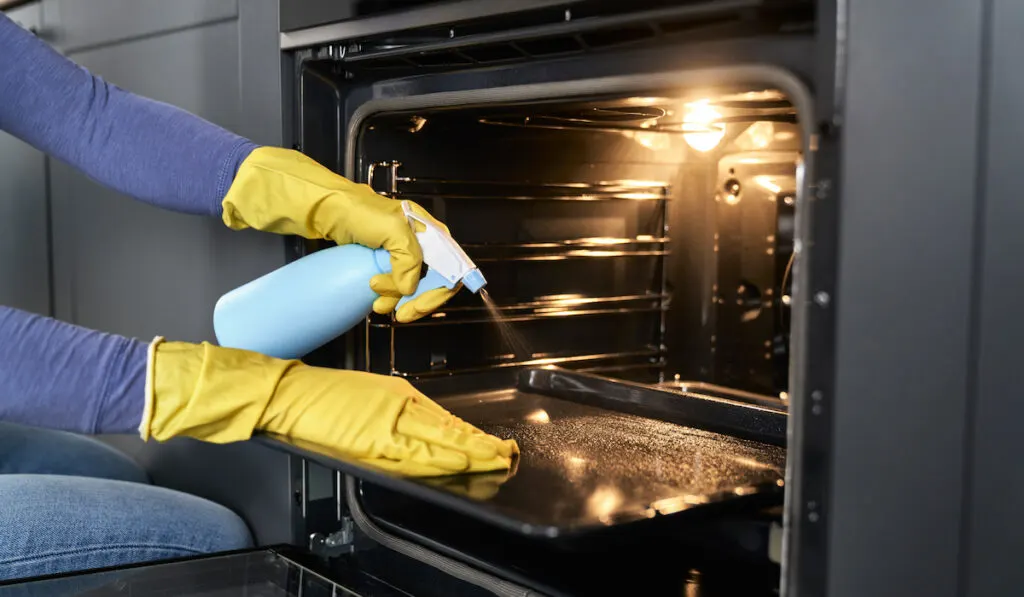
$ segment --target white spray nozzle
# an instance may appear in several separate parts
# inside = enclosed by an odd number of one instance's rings
[[[476,294],[487,282],[470,258],[446,231],[414,211],[408,201],[402,201],[403,212],[412,226],[422,251],[424,264],[444,278],[449,289],[462,281],[464,286]],[[423,226],[423,231],[418,230],[417,223]]]

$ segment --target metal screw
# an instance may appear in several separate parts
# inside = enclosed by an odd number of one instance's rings
[[[819,390],[814,390],[811,395],[812,400],[816,402],[820,402],[823,398],[823,393]]]
[[[823,410],[821,406],[816,404],[816,405],[812,406],[812,414],[817,416],[822,414]]]
[[[822,307],[824,307],[828,305],[830,301],[830,295],[824,291],[820,291],[814,294],[814,299],[815,303]]]
[[[819,514],[816,512],[810,512],[808,515],[808,520],[813,523],[814,523],[818,522],[819,518]]]
[[[820,199],[828,198],[831,188],[831,181],[828,179],[822,179],[817,184],[815,196]]]

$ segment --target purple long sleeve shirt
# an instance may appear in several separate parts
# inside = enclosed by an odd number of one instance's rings
[[[98,182],[150,204],[178,212],[220,216],[222,200],[241,163],[257,145],[173,106],[136,96],[106,82],[68,60],[0,13],[0,128],[53,157],[70,164]],[[147,343],[90,330],[0,305],[0,420],[85,433],[134,433],[142,419],[146,373]]]

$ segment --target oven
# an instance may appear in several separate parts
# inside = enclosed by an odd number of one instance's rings
[[[135,28],[110,20],[112,40],[156,39],[160,52],[131,50],[126,82],[218,47],[213,60],[185,60],[229,75],[230,101],[197,91],[179,74],[171,100],[218,117],[242,100],[235,129],[266,143],[290,145],[387,196],[418,201],[447,222],[490,280],[486,298],[463,292],[431,318],[406,326],[378,316],[307,357],[312,364],[404,376],[460,417],[520,443],[524,452],[509,474],[410,480],[363,468],[327,453],[265,437],[227,447],[184,441],[135,449],[158,483],[196,493],[240,511],[262,546],[255,550],[35,581],[42,594],[494,595],[732,595],[1000,597],[1019,592],[1024,474],[1014,461],[1019,439],[1020,265],[1024,216],[1018,197],[1023,4],[1014,0],[938,0],[928,3],[819,0],[249,0],[238,4],[238,26],[221,14],[181,8],[211,42],[196,45],[191,33],[164,45],[178,25]],[[60,238],[55,280],[67,280],[67,248],[84,267],[62,312],[87,304],[80,322],[151,337],[150,332],[95,310],[97,304],[121,305],[99,272],[166,273],[166,246],[139,244],[131,262],[108,260],[117,216],[54,163],[55,224],[92,216]],[[211,297],[281,265],[281,237],[229,235],[188,264],[192,294]],[[103,65],[95,24],[105,17],[47,0],[43,18],[89,67]],[[210,313],[191,301],[178,306],[178,333],[202,338]],[[284,252],[293,260],[326,246],[288,238]]]
[[[809,342],[828,342],[828,322],[810,326],[808,310],[828,295],[807,296],[816,263],[830,267],[830,213],[813,204],[808,185],[829,142],[818,131],[816,11],[813,3],[764,0],[704,2],[591,2],[425,3],[416,7],[366,3],[366,18],[282,34],[294,146],[329,167],[390,197],[417,201],[444,222],[489,279],[483,297],[463,292],[429,318],[407,325],[379,315],[306,358],[311,363],[405,377],[452,412],[490,432],[517,439],[524,453],[509,474],[414,481],[360,468],[302,445],[265,440],[300,457],[301,530],[326,571],[357,561],[386,577],[389,557],[411,558],[488,594],[588,595],[611,594],[769,594],[818,582],[822,525],[814,524],[824,488],[814,474],[816,450],[802,453],[803,416],[821,408],[803,390],[817,354],[805,350]],[[293,259],[327,246],[297,239],[291,246]],[[423,582],[412,593],[433,594]]]

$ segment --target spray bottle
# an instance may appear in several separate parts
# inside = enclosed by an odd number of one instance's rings
[[[244,349],[283,359],[299,358],[348,331],[368,316],[378,295],[370,289],[369,282],[374,275],[391,272],[390,255],[386,249],[373,249],[353,244],[328,248],[303,257],[227,293],[220,298],[214,309],[214,329],[219,345]],[[477,267],[450,235],[436,225],[421,218],[403,201],[403,212],[415,231],[419,223],[424,230],[416,233],[428,271],[421,280],[414,294],[401,299],[399,307],[429,290],[443,287],[452,289],[461,281],[463,286],[477,294],[487,283]]]

